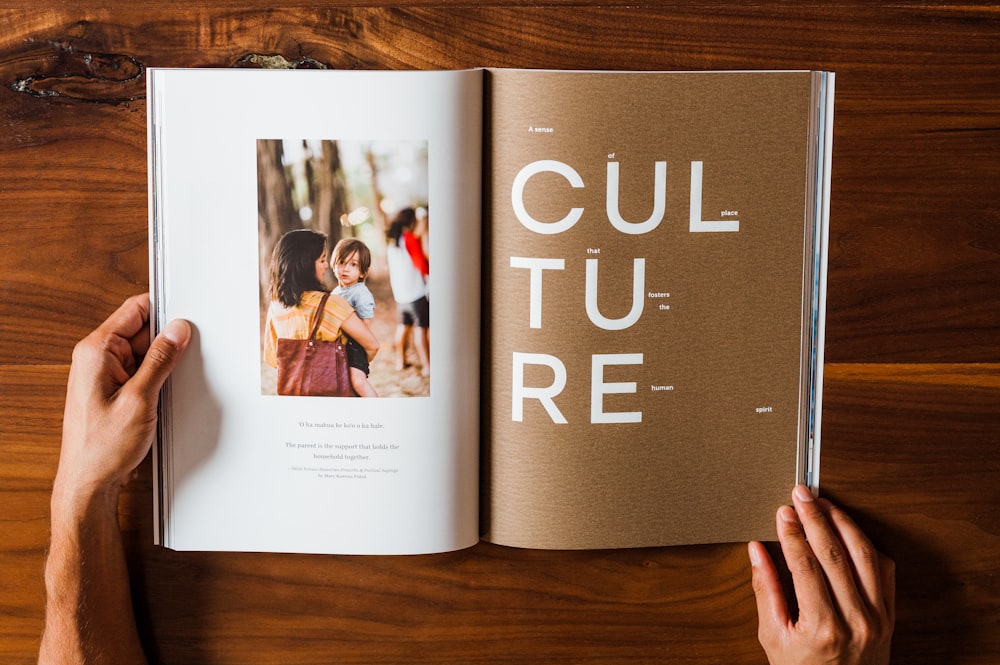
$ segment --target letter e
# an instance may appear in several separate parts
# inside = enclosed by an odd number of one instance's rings
[[[642,411],[606,413],[603,409],[603,395],[608,394],[636,393],[636,382],[628,382],[604,383],[604,366],[609,365],[641,365],[643,361],[643,354],[595,354],[592,358],[591,420],[591,424],[634,423],[642,422]]]

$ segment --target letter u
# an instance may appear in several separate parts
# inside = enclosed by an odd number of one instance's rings
[[[606,330],[622,330],[630,327],[636,323],[642,314],[645,300],[644,274],[645,258],[634,258],[633,263],[633,296],[631,310],[627,316],[617,319],[610,319],[601,315],[597,302],[598,278],[598,259],[590,259],[586,261],[585,303],[588,316],[595,325]]]
[[[619,163],[610,161],[607,165],[607,183],[606,210],[609,222],[618,230],[626,234],[637,235],[648,233],[656,228],[664,218],[666,201],[666,183],[667,163],[663,161],[656,161],[655,165],[654,184],[654,206],[652,214],[645,222],[635,223],[624,220],[620,213],[619,200]]]

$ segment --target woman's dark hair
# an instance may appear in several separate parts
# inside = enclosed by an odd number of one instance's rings
[[[390,224],[386,234],[388,239],[394,243],[398,242],[404,230],[413,228],[417,221],[416,212],[413,208],[405,208],[400,210]]]
[[[271,298],[280,302],[287,307],[299,306],[303,292],[312,290],[321,291],[326,287],[316,278],[316,261],[327,252],[327,240],[324,234],[305,229],[289,231],[281,237],[273,251],[270,269],[271,291]]]

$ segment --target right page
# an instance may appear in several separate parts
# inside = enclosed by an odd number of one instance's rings
[[[774,512],[797,482],[819,483],[816,467],[822,332],[832,75],[805,72],[618,73],[487,70],[486,81],[487,226],[484,241],[486,280],[484,527],[486,539],[510,546],[567,549],[652,546],[774,538]]]

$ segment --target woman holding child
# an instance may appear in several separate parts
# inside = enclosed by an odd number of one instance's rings
[[[326,236],[321,233],[303,229],[287,232],[277,243],[272,256],[270,276],[270,305],[268,309],[264,333],[264,360],[273,367],[277,367],[277,342],[278,338],[305,339],[309,337],[311,325],[321,301],[328,294],[317,338],[324,341],[336,341],[346,334],[363,349],[369,361],[375,356],[379,348],[378,340],[343,297],[329,293],[326,283],[329,264]]]

